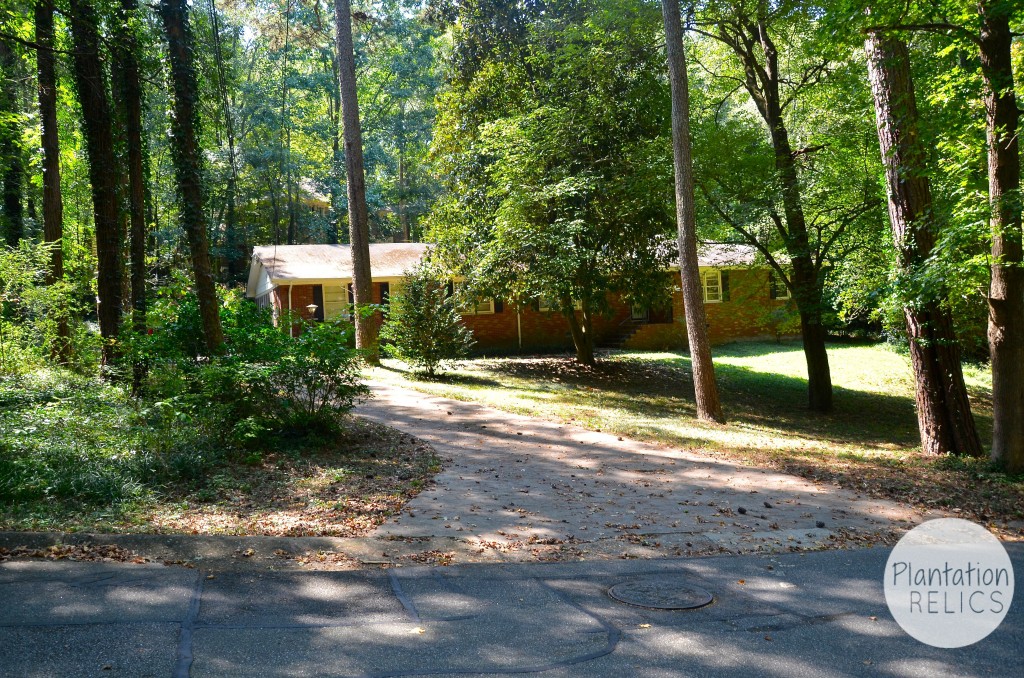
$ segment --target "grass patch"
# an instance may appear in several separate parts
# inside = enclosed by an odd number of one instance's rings
[[[381,523],[431,482],[441,463],[428,445],[386,427],[343,417],[340,434],[266,437],[261,447],[234,447],[224,442],[225,422],[192,418],[169,403],[146,403],[132,399],[123,388],[58,370],[42,370],[21,376],[0,378],[0,530],[199,533],[356,536]]]
[[[1024,509],[1024,478],[1010,478],[991,469],[986,461],[927,458],[920,453],[909,358],[884,345],[830,345],[829,350],[835,394],[835,412],[822,416],[807,409],[806,369],[801,345],[747,342],[718,347],[715,352],[716,373],[729,422],[726,426],[696,421],[691,366],[686,354],[666,352],[619,352],[607,354],[594,369],[579,365],[568,357],[516,357],[462,361],[444,379],[418,380],[399,363],[390,360],[372,372],[372,378],[446,397],[483,403],[503,410],[576,424],[584,427],[772,467],[875,496],[910,503],[922,509],[958,509],[962,515],[997,527],[1007,534],[1020,536]],[[984,441],[991,437],[991,382],[986,369],[967,365],[965,371],[978,426]]]

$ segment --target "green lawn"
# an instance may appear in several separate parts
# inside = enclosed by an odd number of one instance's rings
[[[829,351],[835,394],[835,411],[827,416],[809,412],[806,405],[806,368],[800,344],[741,342],[715,348],[716,372],[728,421],[725,426],[696,421],[689,357],[675,352],[619,352],[606,355],[595,369],[579,366],[567,356],[513,357],[462,361],[443,378],[432,381],[417,379],[398,361],[387,361],[369,373],[373,379],[408,386],[431,394],[483,403],[500,409],[573,423],[588,428],[771,466],[927,507],[958,507],[974,516],[1015,520],[1024,517],[1024,483],[992,472],[985,463],[927,459],[920,455],[909,358],[884,345],[830,345]],[[988,441],[991,432],[990,377],[984,367],[964,367],[982,439]]]

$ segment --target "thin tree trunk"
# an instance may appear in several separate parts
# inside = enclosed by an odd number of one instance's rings
[[[398,188],[399,192],[398,201],[398,210],[400,229],[402,233],[402,239],[406,242],[411,242],[412,238],[406,198],[406,166],[404,152],[404,143],[400,143],[399,148],[399,175]]]
[[[708,334],[699,269],[695,220],[693,174],[690,137],[688,80],[686,60],[683,44],[678,0],[663,0],[663,14],[672,103],[672,124],[676,211],[681,283],[698,418],[718,422],[725,420],[718,392]]]
[[[89,160],[89,171],[94,212],[98,266],[98,315],[101,335],[104,340],[102,354],[104,365],[111,365],[117,355],[116,344],[122,313],[122,272],[120,230],[120,216],[117,181],[118,174],[113,142],[111,113],[100,55],[100,45],[96,13],[88,0],[70,0],[71,18],[71,30],[74,42],[74,70]]]
[[[866,51],[882,158],[886,171],[890,219],[901,270],[908,275],[919,268],[931,254],[935,243],[933,204],[926,172],[925,152],[919,137],[917,108],[911,75],[909,54],[905,43],[896,37],[873,33],[866,40]],[[951,315],[942,302],[943,294],[926,290],[925,300],[908,305],[904,308],[914,373],[918,422],[924,453],[936,455],[946,453],[979,456],[982,452],[963,377],[958,343],[954,334]]]
[[[372,303],[372,284],[369,248],[368,215],[365,193],[365,180],[363,162],[363,152],[356,83],[350,0],[335,0],[337,53],[339,66],[339,87],[342,109],[348,199],[349,205],[350,246],[353,264],[353,281],[355,308],[356,340],[357,348],[364,350],[370,364],[378,362],[377,322],[375,318],[363,311]]]
[[[244,248],[240,242],[238,228],[236,199],[238,176],[233,112],[227,92],[226,75],[220,31],[220,24],[215,0],[210,0],[209,9],[213,36],[214,54],[217,71],[217,87],[224,118],[225,133],[228,146],[229,174],[227,184],[225,231],[228,276],[231,281],[241,280],[244,274],[245,264]]]
[[[286,199],[288,217],[287,238],[287,244],[291,245],[295,244],[297,235],[296,230],[297,225],[294,189],[291,147],[291,122],[289,102],[288,70],[289,66],[290,44],[291,0],[285,0],[285,27],[284,56],[282,64],[282,105],[284,160]]]
[[[17,247],[24,234],[24,219],[22,201],[22,189],[24,173],[23,147],[21,142],[22,130],[20,117],[21,109],[17,89],[18,74],[17,70],[18,56],[6,39],[0,38],[0,170],[2,174],[2,226],[6,243],[12,247]]]
[[[142,90],[141,86],[136,21],[138,10],[137,0],[121,0],[119,18],[115,32],[119,62],[121,105],[124,117],[127,152],[128,202],[130,221],[130,246],[131,280],[130,291],[133,330],[138,333],[144,332],[146,327],[146,218],[143,135],[142,128]],[[137,391],[142,377],[141,366],[136,365],[135,384]]]
[[[833,401],[831,376],[825,342],[827,333],[823,323],[823,283],[819,267],[815,262],[804,212],[798,170],[784,117],[780,88],[782,77],[778,62],[778,51],[768,29],[767,19],[762,15],[765,5],[759,5],[759,14],[755,20],[741,16],[729,25],[730,34],[723,23],[717,36],[732,48],[744,67],[745,76],[744,85],[751,96],[768,128],[774,152],[775,173],[779,180],[785,218],[785,229],[778,226],[793,268],[790,280],[794,298],[801,318],[802,338],[808,373],[808,400],[811,411],[831,412]]]
[[[218,353],[223,343],[223,334],[219,316],[219,305],[210,265],[202,179],[202,152],[198,145],[198,118],[195,108],[198,101],[198,90],[192,58],[194,44],[189,24],[186,0],[161,0],[159,8],[168,41],[173,89],[173,111],[171,126],[173,138],[170,145],[174,160],[177,187],[181,200],[181,217],[188,239],[205,342],[210,353]]]
[[[327,240],[328,244],[338,244],[341,233],[340,225],[341,215],[339,208],[339,201],[338,190],[344,178],[342,168],[341,147],[340,100],[338,89],[340,78],[336,48],[332,60],[332,66],[335,88],[330,94],[329,102],[332,139],[332,175],[334,179],[331,183],[330,193],[332,220],[328,229]]]
[[[62,244],[63,240],[63,205],[60,181],[59,132],[57,117],[57,86],[54,55],[52,49],[54,41],[53,0],[37,0],[34,9],[36,43],[40,46],[37,52],[38,97],[40,117],[43,177],[43,229],[44,241],[51,246],[50,267],[47,278],[47,284],[53,284],[63,279],[64,273]],[[50,348],[51,359],[60,364],[67,364],[71,357],[70,331],[66,308],[59,308],[57,312],[57,334]]]
[[[983,0],[978,4],[981,15],[980,52],[985,91],[989,194],[991,208],[992,254],[988,333],[992,368],[993,430],[992,459],[1003,464],[1010,473],[1024,472],[1024,279],[1020,182],[1019,120],[1020,114],[1015,95],[1011,49],[1012,37],[1009,22],[1010,3],[999,3]]]

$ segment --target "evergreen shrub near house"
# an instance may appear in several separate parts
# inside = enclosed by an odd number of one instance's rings
[[[408,363],[415,371],[433,377],[447,362],[466,357],[475,342],[470,331],[462,322],[457,298],[450,293],[447,280],[431,265],[422,265],[406,274],[400,288],[392,292],[386,319],[380,334],[386,354]]]

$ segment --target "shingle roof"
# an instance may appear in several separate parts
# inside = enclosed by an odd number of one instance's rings
[[[264,268],[273,282],[312,280],[352,279],[352,267],[350,245],[300,245],[258,246],[253,249],[253,269],[250,276],[255,275],[257,266]],[[423,243],[376,243],[370,245],[371,270],[373,279],[397,278],[403,275],[420,261],[431,245]],[[698,250],[700,267],[749,266],[755,264],[756,250],[751,245],[728,243],[702,243]],[[677,269],[679,264],[675,260],[671,267]],[[254,278],[250,280],[250,287],[256,282]]]
[[[253,259],[267,270],[272,280],[307,280],[348,279],[352,277],[352,266],[350,245],[297,245],[261,246],[253,248]],[[373,279],[400,277],[419,262],[430,245],[422,243],[379,243],[369,245],[371,270]]]
[[[703,267],[738,266],[749,266],[754,264],[757,251],[752,245],[733,243],[716,243],[708,242],[698,245],[698,257],[699,265]]]

